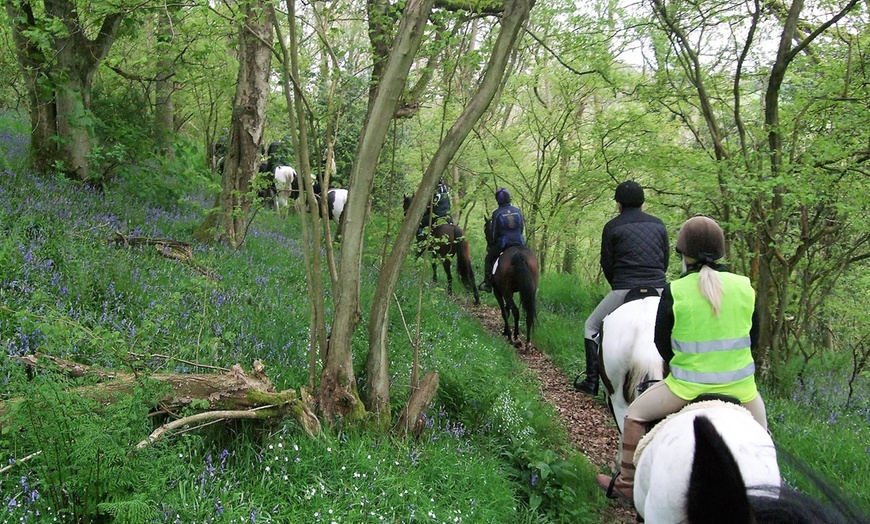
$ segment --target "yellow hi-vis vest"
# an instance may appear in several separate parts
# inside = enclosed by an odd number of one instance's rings
[[[754,376],[755,367],[750,348],[750,333],[755,300],[755,294],[748,278],[726,272],[717,272],[722,284],[722,297],[719,315],[714,317],[712,306],[700,292],[699,283],[700,274],[696,271],[670,283],[670,288],[673,299],[674,324],[671,339],[674,355],[670,363],[670,374],[664,379],[673,393],[684,400],[691,400],[704,393],[718,393],[736,397],[742,404],[753,400],[758,394]]]

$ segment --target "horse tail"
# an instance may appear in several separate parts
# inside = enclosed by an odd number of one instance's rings
[[[627,403],[633,402],[646,387],[644,383],[659,381],[664,378],[664,362],[653,347],[656,352],[655,356],[646,351],[641,355],[635,355],[639,358],[633,358],[627,371],[627,376],[624,385],[623,395]]]
[[[536,323],[536,286],[534,276],[530,267],[528,261],[522,252],[516,252],[511,259],[511,264],[517,277],[519,288],[520,302],[526,316],[527,334],[527,340],[529,340],[531,328]]]
[[[646,382],[659,381],[664,378],[664,362],[655,345],[652,335],[654,331],[655,313],[659,301],[655,298],[645,298],[642,303],[646,311],[639,316],[635,326],[634,345],[631,355],[623,391],[623,395],[627,403],[631,403],[638,397]]]
[[[470,290],[474,290],[476,285],[470,253],[470,248],[468,242],[464,238],[458,242],[457,270],[461,280],[466,287]]]

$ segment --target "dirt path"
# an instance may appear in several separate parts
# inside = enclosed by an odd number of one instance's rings
[[[567,432],[570,441],[577,450],[583,453],[601,470],[608,469],[614,458],[618,442],[618,434],[611,421],[611,416],[604,405],[600,402],[576,391],[572,387],[573,377],[566,377],[548,357],[532,344],[531,348],[518,350],[518,356],[538,377],[543,398],[555,407]],[[487,330],[500,336],[503,328],[502,318],[498,308],[484,305],[470,307],[470,312],[477,317]],[[602,514],[602,522],[606,524],[623,524],[636,523],[635,513],[612,502]]]

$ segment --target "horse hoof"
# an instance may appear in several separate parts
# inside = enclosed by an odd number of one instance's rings
[[[521,341],[517,340],[513,342],[513,346],[517,349],[519,349],[523,348],[523,345]]]

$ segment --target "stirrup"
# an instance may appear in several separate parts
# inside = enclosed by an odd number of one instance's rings
[[[576,391],[595,397],[598,395],[598,380],[596,379],[594,383],[588,377],[585,372],[576,376],[573,383],[573,386]],[[585,377],[582,381],[581,379],[585,374]]]
[[[612,476],[605,493],[606,498],[614,500],[621,505],[628,508],[634,509],[634,502],[633,498],[629,499],[619,491],[615,489],[615,485],[620,475],[620,470],[617,470]]]
[[[606,497],[610,499],[624,499],[624,497],[619,493],[614,494],[614,490],[615,484],[619,476],[620,472],[618,469],[612,476],[609,484],[607,489],[605,493]]]

